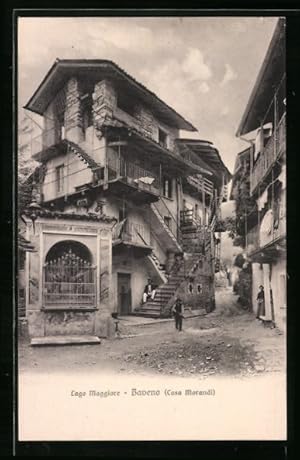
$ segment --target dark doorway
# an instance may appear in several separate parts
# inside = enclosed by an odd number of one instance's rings
[[[118,273],[118,313],[121,315],[126,315],[130,313],[131,311],[131,275],[129,274]]]

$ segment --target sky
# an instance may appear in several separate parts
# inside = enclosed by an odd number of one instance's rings
[[[245,142],[234,137],[264,58],[278,18],[266,17],[188,17],[130,18],[126,17],[36,18],[19,18],[18,29],[18,100],[20,106],[24,106],[56,59],[87,58],[112,60],[165,101],[194,125],[198,129],[198,133],[181,132],[181,137],[199,138],[212,141],[219,151],[226,165],[232,173],[236,154],[248,146]]]

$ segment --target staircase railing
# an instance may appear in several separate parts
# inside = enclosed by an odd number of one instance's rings
[[[178,242],[180,245],[182,241],[182,234],[180,228],[176,219],[162,198],[156,203],[152,203],[153,208],[156,210],[164,222]],[[161,209],[158,209],[160,205]]]

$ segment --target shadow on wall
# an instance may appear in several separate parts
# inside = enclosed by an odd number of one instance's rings
[[[251,264],[245,258],[241,252],[234,260],[234,267],[236,267],[238,276],[233,284],[233,290],[238,296],[238,301],[241,306],[245,309],[252,310],[252,269]]]

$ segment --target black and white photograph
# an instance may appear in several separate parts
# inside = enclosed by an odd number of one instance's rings
[[[286,18],[279,16],[258,16],[126,17],[84,16],[18,16],[17,20],[17,230],[17,299],[15,321],[18,333],[18,441],[263,440],[270,441],[287,440],[286,341],[287,337],[286,202]]]

